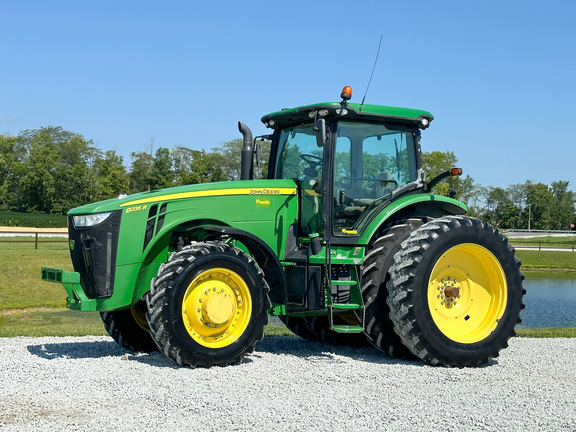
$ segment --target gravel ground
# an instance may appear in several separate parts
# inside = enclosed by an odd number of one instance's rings
[[[268,337],[257,345],[257,351],[246,358],[242,364],[225,368],[197,369],[178,367],[160,354],[137,354],[126,352],[107,337],[0,338],[0,431],[75,430],[118,430],[281,431],[531,431],[576,431],[576,339],[514,339],[500,357],[481,369],[452,369],[392,359],[374,349],[340,348],[289,337]]]

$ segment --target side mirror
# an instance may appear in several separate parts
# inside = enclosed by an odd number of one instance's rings
[[[259,142],[255,142],[254,145],[254,154],[258,165],[260,164],[261,156],[261,146]]]
[[[314,132],[316,136],[316,140],[318,148],[319,147],[323,147],[326,141],[326,119],[322,118],[317,120],[316,121],[314,125]]]

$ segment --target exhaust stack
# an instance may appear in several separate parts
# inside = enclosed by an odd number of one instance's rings
[[[248,126],[238,121],[238,130],[242,133],[243,137],[243,145],[241,153],[241,171],[240,180],[249,180],[253,179],[253,149],[252,145],[253,141],[252,133]]]

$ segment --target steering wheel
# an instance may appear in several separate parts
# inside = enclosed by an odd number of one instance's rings
[[[321,163],[322,161],[322,157],[316,155],[310,154],[302,154],[301,153],[300,158],[309,164],[313,167],[314,167]]]
[[[386,185],[389,183],[395,184],[394,185],[396,189],[398,186],[398,182],[395,180],[391,179],[389,180],[376,180],[380,182],[380,186],[384,187]]]

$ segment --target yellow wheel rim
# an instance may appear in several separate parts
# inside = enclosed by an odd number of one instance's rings
[[[182,306],[182,316],[185,327],[191,337],[199,344],[211,348],[220,348],[228,346],[238,339],[245,331],[250,320],[252,309],[252,302],[250,292],[247,284],[237,273],[223,268],[215,268],[200,273],[189,285],[185,293]]]
[[[429,278],[428,293],[428,305],[434,322],[440,331],[447,337],[456,342],[466,344],[479,342],[489,336],[496,328],[505,311],[507,302],[507,284],[504,272],[499,262],[491,252],[482,246],[467,243],[453,247],[446,251],[436,263]]]

